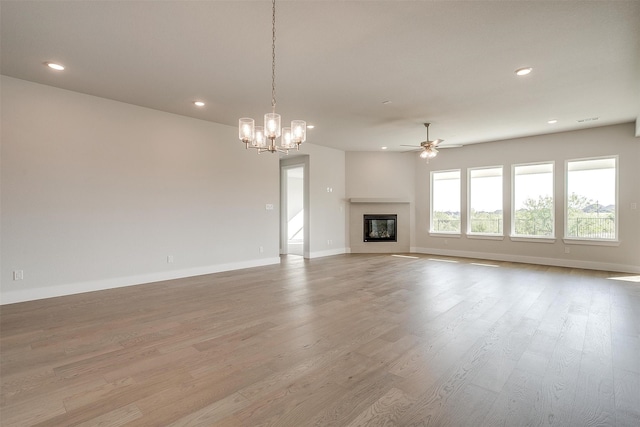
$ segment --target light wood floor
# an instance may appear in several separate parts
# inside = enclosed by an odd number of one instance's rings
[[[1,426],[379,426],[496,426],[545,425],[570,426],[640,426],[640,283],[608,279],[622,274],[423,256],[404,258],[387,255],[343,255],[306,261],[290,257],[278,265],[4,306],[1,310]]]

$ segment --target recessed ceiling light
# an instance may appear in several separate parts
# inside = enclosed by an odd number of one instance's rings
[[[198,107],[202,107],[206,105],[205,104],[203,101],[194,101],[194,105]]]
[[[520,68],[516,70],[515,71],[516,75],[520,76],[524,76],[529,74],[530,72],[531,74],[532,68],[530,67],[526,67],[524,68]]]
[[[66,68],[62,65],[55,63],[49,62],[45,62],[45,65],[52,69],[59,71],[61,71],[65,69]]]
[[[558,122],[558,120],[556,119],[551,119],[550,121],[549,119],[547,123],[550,124],[554,124]]]
[[[313,129],[316,127],[313,125],[307,125],[307,129]]]
[[[385,146],[384,146],[380,148],[383,150],[387,150],[389,148]]]

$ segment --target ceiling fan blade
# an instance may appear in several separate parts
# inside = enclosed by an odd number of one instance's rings
[[[431,142],[434,147],[437,146],[445,140],[439,139],[437,139]]]
[[[400,146],[408,147],[421,148],[421,146],[410,145],[400,144]]]
[[[439,149],[450,148],[459,148],[463,147],[463,145],[457,144],[455,145],[448,145],[438,146]]]

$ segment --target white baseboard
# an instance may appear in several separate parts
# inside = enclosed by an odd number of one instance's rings
[[[2,293],[0,305],[43,299],[96,291],[143,284],[161,281],[190,277],[221,272],[277,264],[281,263],[278,257],[253,260],[208,266],[154,273],[84,282],[74,283],[42,288],[15,290]]]
[[[444,249],[411,247],[411,252],[415,253],[466,258],[473,258],[490,260],[554,266],[560,267],[575,268],[596,270],[640,274],[640,266],[621,264],[587,261],[563,259],[548,258],[506,254],[466,251],[461,251]]]
[[[317,258],[335,255],[338,255],[347,253],[346,248],[336,248],[338,249],[333,249],[329,250],[321,251],[310,252],[308,257],[306,257],[310,259],[314,258]]]

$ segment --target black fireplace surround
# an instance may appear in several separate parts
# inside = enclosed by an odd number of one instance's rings
[[[364,225],[363,242],[397,242],[397,215],[393,214],[378,214],[374,215],[370,214],[365,214],[363,220]]]

